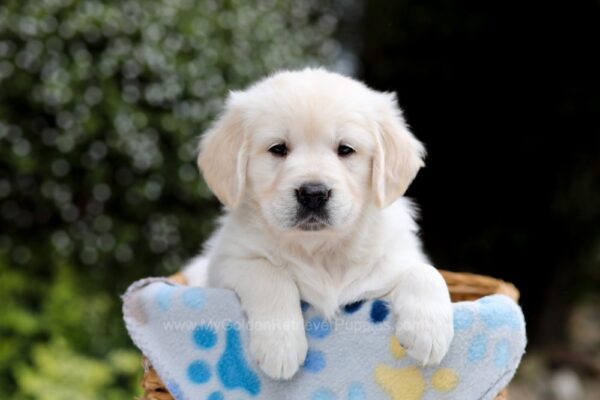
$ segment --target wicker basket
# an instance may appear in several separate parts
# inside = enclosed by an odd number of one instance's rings
[[[459,273],[440,270],[449,287],[452,301],[456,301],[475,300],[484,296],[494,294],[503,294],[508,296],[518,302],[519,296],[519,292],[514,285],[495,278],[467,273]],[[168,391],[158,375],[148,360],[144,357],[143,361],[144,373],[141,383],[144,394],[140,400],[174,400]],[[181,284],[186,284],[185,278],[179,274],[170,278],[175,282]],[[508,392],[506,388],[497,395],[496,400],[504,400],[508,399]]]

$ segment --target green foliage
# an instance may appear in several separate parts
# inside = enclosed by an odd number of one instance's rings
[[[140,372],[138,356],[125,333],[121,319],[119,294],[135,279],[146,276],[171,274],[196,251],[211,229],[219,206],[196,173],[194,159],[197,137],[218,111],[228,90],[239,88],[274,70],[320,63],[331,64],[339,49],[331,36],[337,21],[327,2],[278,0],[228,1],[159,0],[87,1],[65,0],[8,0],[0,3],[0,393],[14,393],[14,398],[66,399],[133,398]]]
[[[65,340],[54,340],[49,343],[35,345],[31,350],[33,365],[18,364],[15,369],[15,375],[19,386],[25,395],[38,399],[48,400],[57,399],[79,399],[83,400],[98,399],[119,399],[130,398],[133,391],[140,379],[131,379],[139,374],[140,364],[139,354],[132,350],[119,350],[115,352],[110,352],[106,360],[91,358],[74,351]]]
[[[55,265],[55,274],[50,282],[42,284],[33,277],[28,277],[26,271],[10,268],[4,258],[0,262],[0,300],[3,305],[3,317],[0,321],[0,332],[2,336],[0,347],[0,368],[1,374],[0,387],[8,391],[15,383],[19,389],[17,398],[56,399],[120,399],[128,397],[137,390],[140,374],[140,362],[139,353],[123,344],[123,340],[115,340],[114,333],[115,328],[123,334],[118,323],[118,316],[111,315],[118,302],[100,288],[91,292],[84,290],[85,275],[77,277],[74,268],[63,264]],[[107,324],[112,320],[112,333]]]

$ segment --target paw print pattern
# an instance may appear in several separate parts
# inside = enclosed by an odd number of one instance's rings
[[[459,308],[454,310],[453,315],[455,332],[467,330],[471,328],[473,324],[474,320],[474,311],[468,308]]]
[[[316,316],[309,319],[306,324],[306,332],[308,337],[319,340],[328,337],[332,332],[332,328],[331,324],[320,316]],[[325,352],[314,348],[308,350],[306,359],[303,365],[304,370],[311,373],[318,373],[324,370],[326,366],[326,359]],[[366,400],[367,398],[363,385],[357,381],[347,386],[346,400]],[[326,387],[321,387],[312,393],[310,400],[337,400],[339,399],[333,390]],[[353,303],[344,307],[344,312],[348,314],[352,314],[360,309],[364,302],[359,302]],[[302,308],[305,312],[310,307],[307,303],[303,303]]]
[[[332,329],[331,324],[320,316],[315,316],[307,321],[305,325],[306,327],[306,332],[308,337],[318,339],[322,339],[326,337],[330,334]]]
[[[469,364],[477,364],[490,359],[495,367],[501,370],[506,368],[512,360],[513,354],[510,341],[505,338],[501,339],[494,343],[494,330],[505,328],[516,331],[524,331],[524,325],[512,300],[504,296],[489,296],[476,302],[476,306],[457,305],[454,310],[454,328],[456,333],[463,335],[478,324],[485,329],[476,329],[472,336],[467,336],[468,340],[463,356]],[[396,367],[384,364],[380,364],[375,367],[374,374],[376,383],[388,394],[391,400],[420,400],[424,398],[430,389],[440,393],[449,393],[455,390],[460,384],[459,374],[455,369],[442,367],[433,369],[425,369],[414,366]],[[389,345],[389,352],[395,360],[402,360],[406,355],[406,351],[393,336]]]
[[[370,321],[374,324],[380,324],[386,320],[390,313],[390,307],[388,302],[383,300],[375,300],[371,302],[371,308],[369,313]],[[343,312],[346,314],[353,314],[360,310],[365,303],[365,301],[359,301],[348,304],[343,307]]]
[[[154,301],[161,311],[169,311],[173,305],[174,295],[178,290],[176,286],[167,284],[163,284],[158,290],[154,297]],[[181,299],[184,305],[189,309],[198,310],[202,309],[206,301],[205,293],[199,288],[189,288],[184,291],[181,296]]]
[[[207,400],[225,400],[224,391],[240,390],[253,397],[258,395],[261,390],[261,382],[256,372],[250,368],[245,359],[239,330],[234,324],[230,323],[225,326],[225,344],[224,349],[215,366],[200,358],[191,361],[186,370],[186,378],[192,385],[205,385],[215,377],[219,380],[222,390],[213,391],[208,395]],[[168,311],[175,305],[178,300],[186,307],[191,310],[201,310],[207,301],[204,291],[199,288],[189,288],[182,292],[180,296],[174,296],[177,287],[170,285],[163,285],[155,294],[154,300],[159,309],[163,311]],[[219,335],[212,326],[205,324],[200,324],[192,331],[190,339],[196,349],[202,351],[213,351],[219,341]],[[166,385],[168,390],[176,400],[184,399],[181,387],[176,381],[169,381]]]
[[[372,323],[377,324],[381,323],[386,320],[390,312],[389,303],[385,301],[381,300],[374,300],[371,305],[370,318]]]
[[[331,325],[319,316],[310,319],[306,325],[307,335],[311,338],[322,339],[328,336],[331,332]],[[322,350],[309,349],[304,366],[304,370],[314,373],[320,372],[326,367],[325,354]],[[370,303],[371,307],[369,311],[369,319],[372,324],[380,324],[386,320],[390,313],[389,303],[382,300],[376,300]],[[366,400],[367,396],[363,384],[359,382],[354,382],[347,386],[345,400]],[[334,391],[326,387],[321,387],[312,393],[310,400],[341,400]],[[353,314],[360,310],[365,303],[364,301],[358,301],[344,306],[342,311],[346,314]],[[309,309],[306,305],[304,310]],[[398,349],[393,350],[398,351]]]
[[[516,311],[514,305],[510,299],[504,296],[489,296],[482,299],[477,302],[478,307],[474,310],[466,307],[454,309],[454,327],[456,332],[467,330],[471,328],[476,321],[477,316],[485,327],[493,330],[505,327],[514,331],[520,331],[524,330],[524,326],[520,317]],[[472,336],[470,340],[467,357],[468,361],[472,363],[479,363],[487,357],[490,346],[490,341],[486,333],[480,333]],[[495,365],[499,368],[503,368],[507,366],[511,358],[512,352],[511,346],[509,341],[504,339],[495,344],[492,350],[492,355]]]
[[[422,369],[412,366],[400,368],[393,367],[383,364],[379,364],[375,369],[374,373],[377,384],[389,395],[391,400],[418,400],[422,399],[427,389],[426,379]],[[441,368],[432,373],[431,380],[431,386],[434,390],[444,393],[450,392],[455,389],[458,384],[458,375],[453,369],[447,368]],[[392,337],[389,346],[389,350],[395,360],[402,360],[406,355],[406,351],[399,343],[396,337]]]
[[[260,391],[260,381],[257,374],[249,367],[244,358],[242,345],[239,331],[231,324],[226,327],[226,347],[224,352],[219,360],[217,365],[218,375],[225,388],[230,389],[241,388],[251,395],[256,396]]]
[[[498,329],[504,327],[514,331],[523,331],[524,327],[521,319],[516,311],[512,300],[504,296],[495,295],[486,297],[478,301],[478,316],[482,323],[489,329]],[[495,365],[501,369],[506,367],[511,359],[512,353],[511,345],[508,340],[503,339],[491,346],[489,338],[486,333],[480,333],[473,336],[470,341],[467,359],[472,363],[478,363],[485,359],[490,351]],[[466,328],[470,328],[474,320],[473,316]],[[458,317],[458,323],[461,324],[461,318],[464,319],[464,311],[463,315]],[[455,312],[455,330],[457,325],[457,318]]]
[[[326,365],[326,361],[325,356],[323,352],[319,350],[309,349],[307,353],[305,361],[303,365],[304,370],[313,373],[317,373],[323,370]]]
[[[342,307],[340,318],[351,321],[329,321],[321,316],[307,303],[300,304],[305,316],[309,348],[302,369],[295,378],[301,386],[263,378],[246,356],[240,325],[241,317],[237,317],[218,329],[214,324],[196,322],[192,331],[186,330],[169,338],[173,346],[178,346],[185,340],[186,353],[182,360],[174,360],[172,365],[178,366],[175,378],[165,381],[168,390],[176,400],[186,400],[193,392],[198,400],[228,400],[246,398],[281,396],[293,392],[296,397],[308,400],[365,400],[369,398],[387,398],[391,400],[423,400],[443,397],[468,398],[475,384],[488,385],[488,377],[493,384],[494,375],[503,376],[514,372],[514,366],[522,352],[524,325],[520,311],[509,298],[502,296],[490,296],[475,302],[458,303],[454,305],[454,327],[457,339],[441,366],[422,368],[411,359],[395,337],[390,334],[391,310],[388,302],[381,300],[353,302]],[[210,291],[162,284],[152,291],[147,299],[151,307],[144,309],[138,304],[132,319],[146,330],[150,321],[171,322],[170,318],[180,312],[189,313],[190,318],[201,317],[212,308]],[[359,351],[362,356],[350,355],[344,356],[332,349],[333,343],[343,339],[343,346],[356,344],[355,332],[347,330],[366,327],[373,336]],[[233,295],[222,308],[218,321],[238,305]],[[349,381],[340,381],[340,373],[348,365]],[[139,308],[144,312],[143,318],[138,318]]]
[[[323,339],[330,335],[332,331],[332,327],[330,323],[320,316],[315,316],[308,320],[305,325],[306,333],[309,338],[317,339],[318,340]],[[309,348],[303,366],[304,370],[311,373],[318,373],[325,369],[327,363],[324,351],[313,348]],[[306,310],[310,307],[307,303],[303,303],[307,305],[302,307]]]
[[[364,302],[365,301],[358,301],[345,305],[343,308],[344,312],[347,314],[353,314],[359,310],[363,306]]]
[[[518,331],[522,330],[524,327],[521,320],[515,310],[514,305],[512,300],[505,296],[496,295],[483,298],[477,302],[479,305],[479,317],[488,328],[499,328],[505,326],[513,330]]]
[[[225,349],[222,354],[217,363],[215,372],[222,386],[228,390],[240,389],[252,396],[257,396],[260,392],[261,383],[257,375],[248,365],[244,357],[239,330],[232,324],[227,324],[225,331]],[[194,329],[192,336],[192,340],[196,347],[201,350],[210,350],[217,344],[218,336],[214,329],[207,325],[200,325]],[[211,378],[213,374],[211,366],[206,362],[200,359],[189,363],[187,376],[190,383],[201,385],[207,383]],[[208,398],[210,400],[224,399],[224,396],[219,390],[210,394]]]
[[[315,316],[308,320],[306,324],[306,333],[309,338],[318,339],[324,339],[331,333],[332,329],[331,324],[320,316]],[[304,370],[313,373],[317,373],[323,370],[326,366],[326,359],[325,352],[317,349],[309,349],[303,366]],[[386,320],[390,313],[389,303],[382,300],[376,300],[371,303],[371,308],[369,313],[370,321],[374,324],[380,324]],[[363,301],[353,303],[349,304],[344,307],[344,312],[348,314],[352,314],[359,310],[364,305]],[[302,302],[300,307],[305,311],[311,307],[308,303]],[[320,397],[326,398],[324,394]],[[327,391],[325,388],[322,394]]]
[[[212,375],[210,366],[205,362],[201,360],[196,360],[191,363],[188,367],[187,372],[188,379],[193,383],[198,384],[203,384],[209,381]]]
[[[469,345],[468,351],[467,358],[470,362],[475,363],[482,361],[485,357],[487,352],[488,342],[488,335],[484,333],[479,333],[472,338]]]

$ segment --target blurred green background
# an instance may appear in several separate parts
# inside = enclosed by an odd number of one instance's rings
[[[514,399],[580,399],[596,390],[600,364],[600,314],[598,307],[600,252],[600,83],[585,74],[599,70],[588,55],[598,43],[599,3],[590,1],[579,7],[545,7],[543,16],[535,6],[502,7],[470,1],[232,0],[166,0],[144,1],[11,0],[0,2],[0,398],[29,399],[130,399],[139,394],[140,356],[123,330],[119,295],[137,278],[171,274],[198,251],[211,230],[220,206],[198,176],[194,161],[197,138],[219,110],[228,90],[241,88],[276,69],[319,65],[357,76],[379,90],[397,91],[415,132],[428,145],[430,162],[409,193],[422,205],[425,246],[439,267],[490,274],[516,282],[522,291],[532,347],[513,389]],[[522,79],[521,73],[541,73],[548,78]],[[557,70],[578,73],[562,80]]]
[[[127,399],[139,392],[140,358],[123,329],[119,296],[131,282],[141,277],[174,273],[188,257],[196,255],[210,230],[220,206],[200,180],[195,164],[197,137],[217,113],[229,89],[239,88],[276,69],[334,62],[340,46],[331,38],[336,25],[323,2],[255,1],[130,0],[126,1],[19,0],[0,3],[0,399],[11,393],[15,399]]]

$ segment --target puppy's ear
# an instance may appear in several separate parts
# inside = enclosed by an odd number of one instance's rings
[[[395,94],[391,93],[380,93],[382,101],[379,105],[377,125],[375,154],[372,167],[372,183],[375,202],[378,207],[384,208],[403,195],[419,170],[424,164],[425,150],[423,144],[416,139],[409,130],[402,115]]]
[[[198,165],[207,184],[220,201],[229,208],[234,208],[239,204],[245,185],[248,153],[244,122],[243,108],[241,104],[241,92],[231,92],[222,113],[209,129],[202,137],[199,145]]]

